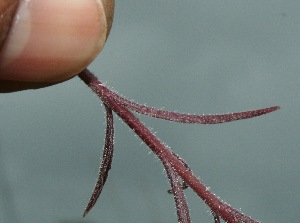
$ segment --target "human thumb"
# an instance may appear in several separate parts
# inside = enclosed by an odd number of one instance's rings
[[[7,37],[3,41],[2,48],[0,51],[0,92],[8,92],[29,89],[34,89],[51,85],[65,81],[73,77],[89,65],[103,48],[112,24],[114,8],[114,0],[53,0],[49,1],[37,0],[5,0],[0,2],[0,15],[7,15],[1,4],[5,2],[11,7],[9,12],[8,21],[8,29],[1,28],[0,34]]]

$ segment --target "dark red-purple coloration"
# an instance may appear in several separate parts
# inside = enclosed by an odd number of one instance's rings
[[[112,161],[114,149],[114,133],[113,116],[112,111],[109,107],[105,105],[106,113],[106,133],[105,144],[104,146],[102,160],[99,172],[98,180],[97,181],[92,195],[86,208],[84,212],[83,217],[90,211],[95,204],[100,195],[108,176],[108,173],[111,168]]]
[[[141,139],[158,157],[162,162],[166,170],[173,192],[176,206],[178,219],[179,222],[188,223],[190,222],[188,207],[183,192],[182,185],[179,180],[178,176],[181,177],[185,184],[192,188],[197,195],[210,207],[213,214],[214,222],[220,222],[220,217],[225,221],[231,223],[257,223],[259,222],[241,213],[219,199],[196,177],[187,165],[178,155],[174,153],[168,148],[146,127],[133,114],[129,109],[143,114],[158,118],[187,123],[210,124],[214,124],[255,117],[272,112],[280,108],[277,106],[256,110],[228,114],[214,115],[198,115],[182,114],[174,112],[159,110],[132,102],[116,94],[103,85],[87,68],[78,75],[99,97],[104,104],[107,112],[107,128],[105,148],[110,148],[109,151],[113,151],[113,124],[111,111],[114,111]],[[99,178],[92,196],[84,215],[92,208],[100,194],[106,180],[108,171],[110,167],[113,153],[104,150],[103,160],[100,169]]]

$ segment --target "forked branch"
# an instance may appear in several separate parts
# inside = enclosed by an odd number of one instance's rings
[[[231,223],[257,223],[259,222],[241,213],[230,206],[224,203],[215,196],[193,173],[182,161],[159,140],[151,133],[149,129],[142,124],[128,109],[128,108],[138,112],[156,117],[163,118],[174,121],[180,121],[190,123],[204,123],[201,121],[194,121],[201,117],[205,124],[211,124],[242,119],[249,118],[268,113],[280,109],[277,106],[258,110],[222,115],[215,115],[201,116],[185,114],[182,114],[154,109],[131,102],[117,95],[104,86],[87,68],[78,75],[99,97],[106,107],[112,110],[131,128],[160,159],[165,166],[167,173],[173,175],[169,178],[174,193],[179,189],[176,175],[180,176],[185,183],[189,185],[194,191],[210,208],[214,214],[214,222],[220,222],[219,216],[225,221]],[[189,218],[187,211],[187,215],[182,214],[178,214],[178,219],[185,217],[187,223]],[[188,205],[184,204],[182,210],[189,210],[184,208]],[[180,199],[184,199],[184,196],[180,195]]]

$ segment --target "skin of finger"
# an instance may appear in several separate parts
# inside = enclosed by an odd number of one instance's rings
[[[18,6],[18,0],[1,0],[0,3],[0,51],[6,39],[8,33],[10,29],[14,16]]]
[[[0,93],[8,93],[25,90],[33,89],[37,89],[51,86],[59,83],[50,83],[44,82],[46,83],[30,82],[14,81],[4,80],[0,80]]]
[[[23,28],[22,35],[17,35],[18,41],[15,42],[25,42],[26,47],[22,46],[15,51],[21,54],[28,54],[30,58],[34,58],[31,61],[23,57],[26,63],[25,68],[21,66],[16,66],[22,62],[15,60],[10,64],[10,68],[0,69],[0,78],[5,80],[0,82],[0,92],[8,92],[18,90],[36,88],[47,86],[67,80],[71,78],[86,67],[97,55],[102,48],[105,42],[107,33],[106,23],[106,19],[103,11],[102,0],[76,0],[78,5],[76,8],[68,7],[68,3],[75,5],[75,0],[55,0],[50,3],[56,2],[58,6],[52,11],[52,15],[46,16],[55,21],[50,25],[46,21],[46,26],[41,21],[37,21],[38,25],[42,23],[42,28],[38,28],[42,35],[39,34],[36,40],[29,42],[32,28],[26,33]],[[59,36],[63,43],[63,47],[66,45],[70,47],[66,50],[67,54],[61,54],[58,52],[63,51],[62,47],[55,47],[53,41],[48,44],[44,42],[43,37],[48,36],[47,30],[50,29],[51,36],[51,28],[61,28],[60,32],[67,30],[70,26],[68,22],[79,24],[78,30],[74,29],[69,29],[72,35],[66,36]],[[63,25],[68,25],[64,27],[60,27],[60,21],[56,19],[61,13],[56,12],[63,6],[64,4],[63,19]],[[44,6],[43,9],[38,11],[37,15],[45,15],[45,7],[48,11],[49,6]],[[3,49],[0,58],[0,64],[8,64],[7,60],[3,60]],[[53,49],[55,50],[47,54],[44,49],[49,45],[50,50]],[[14,70],[19,67],[18,73],[11,75],[11,70]],[[39,48],[36,54],[32,53],[35,50],[31,50],[37,45]],[[34,0],[30,0],[32,4],[36,2],[42,3],[46,1]],[[92,35],[95,41],[93,42],[89,40],[87,35]],[[72,10],[70,13],[71,18],[66,18],[68,9]],[[73,64],[67,64],[70,58],[74,61],[70,61],[76,64],[75,69]],[[71,43],[73,36],[75,39],[75,48]],[[88,21],[83,21],[83,17],[87,17]],[[50,61],[46,58],[50,53]],[[8,71],[10,72],[9,76],[4,73]],[[17,14],[19,20],[22,14]],[[95,45],[85,45],[91,42]],[[85,54],[87,47],[90,50]],[[39,6],[35,5],[30,8],[34,8]],[[47,67],[50,62],[52,67]],[[61,57],[55,58],[56,54]],[[29,3],[26,0],[23,4]],[[55,38],[49,38],[56,41]],[[90,16],[85,16],[86,13]],[[76,47],[79,48],[76,52]],[[19,77],[19,72],[22,77]],[[11,88],[6,86],[11,85]],[[31,19],[36,17],[32,16]],[[53,35],[52,37],[57,37]],[[26,72],[27,65],[27,74]]]

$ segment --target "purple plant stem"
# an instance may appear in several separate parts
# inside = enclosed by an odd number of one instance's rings
[[[125,98],[108,89],[112,95],[117,101],[125,106],[131,110],[139,113],[157,118],[163,119],[171,121],[184,123],[195,124],[216,124],[228,122],[245,119],[251,118],[266,114],[274,111],[279,109],[279,106],[275,106],[267,108],[262,109],[239,112],[224,114],[202,115],[191,114],[187,114],[157,109],[136,103]]]
[[[169,160],[162,158],[162,162],[165,168],[170,184],[172,189],[172,193],[174,197],[175,204],[177,213],[178,222],[183,223],[189,223],[191,222],[190,218],[188,205],[184,194],[182,185],[181,185],[179,177],[173,169],[171,164],[167,161]]]
[[[94,189],[91,197],[84,211],[83,216],[84,218],[88,213],[91,209],[92,209],[100,195],[108,176],[108,173],[111,168],[112,158],[113,158],[114,146],[114,131],[113,116],[112,111],[108,106],[104,105],[105,106],[106,114],[106,131],[105,144],[104,144],[102,160],[100,167],[98,178]]]
[[[150,132],[150,130],[145,127],[130,111],[115,100],[113,96],[110,92],[91,72],[86,69],[78,75],[100,98],[103,102],[105,104],[110,108],[133,130],[161,160],[168,160],[168,162],[176,172],[195,192],[211,209],[215,213],[223,219],[224,221],[232,223],[258,223],[258,221],[252,219],[243,214],[224,203],[217,198],[192,172],[183,163],[179,161],[177,157],[173,155],[171,151]]]
[[[182,162],[182,163],[187,169],[191,171],[191,170],[187,163],[177,154],[172,151],[171,151],[174,156],[181,162]],[[181,188],[184,190],[188,188],[188,184],[187,186],[186,182],[183,181],[181,185]],[[168,193],[170,194],[174,194],[173,189],[171,189],[167,190]]]

